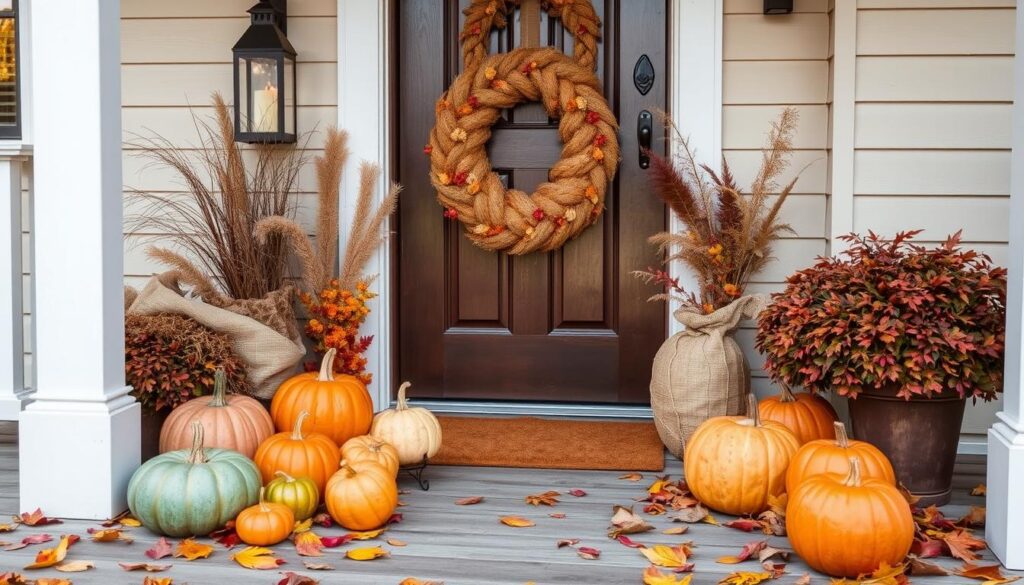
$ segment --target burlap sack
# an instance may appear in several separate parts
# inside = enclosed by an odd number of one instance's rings
[[[756,317],[766,306],[768,298],[761,296],[745,296],[710,314],[704,314],[692,309],[682,308],[675,311],[674,316],[686,329],[674,335],[661,346],[653,362],[650,392],[655,424],[662,441],[672,454],[682,457],[685,443],[700,424],[714,416],[746,414],[746,397],[750,391],[750,370],[742,351],[731,335],[742,319]]]
[[[226,333],[231,337],[234,351],[246,363],[251,395],[266,399],[271,398],[280,384],[294,373],[297,365],[305,354],[305,349],[299,337],[291,339],[255,319],[184,296],[177,285],[177,280],[173,273],[167,273],[152,277],[130,305],[127,312],[141,314],[175,313],[187,316],[215,331]]]

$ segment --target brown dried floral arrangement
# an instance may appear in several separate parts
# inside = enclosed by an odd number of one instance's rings
[[[138,137],[132,146],[152,163],[172,169],[181,181],[185,194],[157,193],[135,189],[129,192],[137,201],[137,211],[127,218],[128,231],[137,234],[169,234],[178,250],[155,246],[148,248],[148,256],[180,272],[182,281],[194,286],[196,293],[208,301],[227,295],[235,299],[259,299],[283,286],[286,274],[287,248],[279,236],[256,238],[255,227],[260,220],[273,216],[293,217],[295,212],[294,196],[299,172],[306,162],[305,149],[262,144],[243,149],[235,139],[231,114],[221,95],[215,93],[212,97],[214,112],[211,121],[192,116],[201,142],[194,148],[180,147],[162,136]]]
[[[686,228],[682,233],[661,232],[648,238],[665,255],[664,264],[680,260],[695,273],[700,291],[687,291],[665,270],[652,267],[632,274],[646,282],[663,286],[666,292],[652,296],[649,300],[676,300],[701,312],[710,313],[725,306],[743,295],[751,278],[771,260],[772,244],[786,232],[792,232],[791,227],[780,221],[779,213],[800,174],[780,189],[777,180],[788,166],[798,116],[794,108],[785,108],[768,133],[760,167],[748,193],[742,192],[723,157],[721,172],[697,162],[693,150],[670,120],[665,120],[679,146],[679,154],[671,158],[651,152],[650,176],[654,189]]]

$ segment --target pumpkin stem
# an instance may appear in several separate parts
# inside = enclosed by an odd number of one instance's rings
[[[291,437],[294,440],[300,441],[304,438],[301,431],[302,430],[302,426],[305,420],[309,415],[308,411],[302,410],[296,420]]]
[[[291,483],[295,481],[295,478],[291,476],[285,472],[280,470],[275,471],[275,476],[279,477],[285,480],[286,482]]]
[[[849,448],[849,437],[845,426],[843,422],[835,421],[834,426],[836,441],[836,445],[842,448]]]
[[[334,372],[333,367],[337,349],[332,347],[327,350],[322,360],[319,372],[318,381],[324,382],[325,381],[334,381]]]
[[[796,401],[796,399],[790,388],[787,384],[782,384],[782,395],[779,402],[787,403],[791,403]]]
[[[343,470],[347,473],[347,477],[351,478],[356,475],[356,471],[351,467],[346,459],[342,459],[339,466],[341,470]]]
[[[188,460],[189,464],[204,464],[208,461],[205,454],[204,445],[204,428],[200,421],[196,420],[191,423],[193,434],[193,441]]]
[[[407,409],[408,407],[406,399],[406,392],[407,388],[411,387],[411,383],[407,381],[401,384],[398,391],[397,398],[397,404],[395,408],[396,411],[401,411]]]
[[[224,407],[229,405],[229,404],[226,398],[226,374],[223,367],[218,367],[215,372],[214,379],[214,388],[211,402],[209,404],[210,407]]]
[[[844,485],[852,487],[859,487],[861,484],[861,466],[859,458],[855,456],[849,458],[850,466],[850,472],[844,481]]]
[[[266,489],[265,486],[261,486],[259,494],[259,504],[261,512],[269,512],[269,508],[266,504],[265,497],[265,493]]]
[[[756,397],[753,393],[749,393],[747,398],[748,402],[748,410],[747,417],[752,420],[755,427],[761,426],[761,421],[759,411],[759,405]]]

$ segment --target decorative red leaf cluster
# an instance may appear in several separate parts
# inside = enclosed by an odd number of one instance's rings
[[[234,392],[242,392],[247,388],[244,364],[233,351],[230,338],[225,334],[215,332],[189,318],[175,314],[133,315],[125,317],[125,362],[126,382],[133,387],[132,395],[147,409],[153,411],[167,411],[195,397],[212,393],[216,367],[223,367],[227,376],[228,389]]]
[[[850,247],[837,258],[823,258],[814,266],[790,276],[785,291],[773,295],[773,304],[760,315],[756,346],[766,356],[765,367],[776,381],[818,392],[833,390],[841,395],[854,397],[863,390],[895,388],[903,399],[916,395],[930,396],[950,392],[991,401],[1002,389],[1003,355],[1005,336],[1006,269],[993,266],[988,256],[959,248],[960,231],[932,250],[910,242],[921,230],[898,233],[891,241],[872,233],[865,237],[854,234],[842,237]]]

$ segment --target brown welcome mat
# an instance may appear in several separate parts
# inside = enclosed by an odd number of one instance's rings
[[[531,417],[503,418],[450,417],[439,417],[442,428],[442,449],[431,460],[431,464],[562,469],[661,471],[664,466],[663,445],[652,422],[619,422],[540,419]]]

